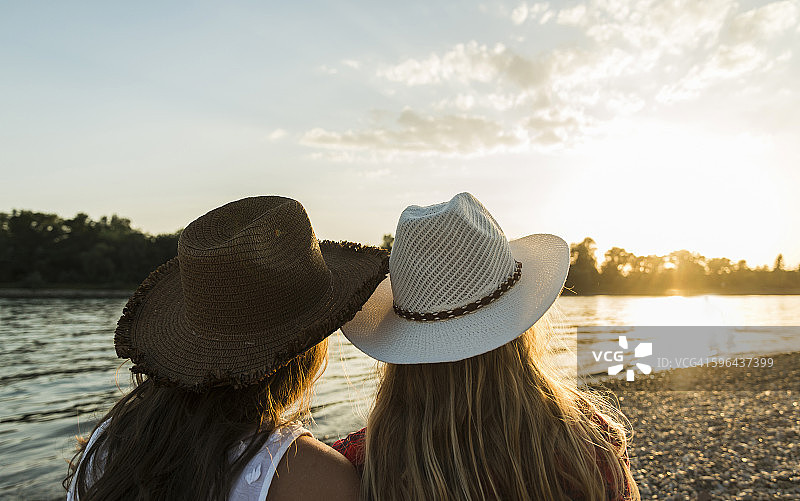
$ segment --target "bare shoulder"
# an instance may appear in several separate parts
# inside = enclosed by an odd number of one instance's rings
[[[269,489],[267,501],[304,500],[349,501],[358,500],[360,481],[354,468],[346,458],[328,446],[311,437],[301,435],[289,448],[281,460]]]

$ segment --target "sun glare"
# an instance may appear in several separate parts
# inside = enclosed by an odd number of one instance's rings
[[[670,123],[630,118],[614,121],[596,138],[576,149],[577,160],[592,180],[575,189],[585,191],[579,195],[600,204],[593,225],[599,237],[598,246],[628,245],[633,252],[662,255],[680,249],[696,251],[710,257],[742,258],[757,264],[771,263],[776,255],[763,253],[765,248],[778,249],[782,228],[780,200],[774,196],[775,186],[780,184],[777,173],[771,167],[772,148],[769,140],[744,134],[733,137],[707,130]],[[739,237],[744,231],[750,236],[746,239]],[[620,194],[613,197],[604,197],[605,193]]]

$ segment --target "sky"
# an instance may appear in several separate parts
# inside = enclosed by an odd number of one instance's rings
[[[384,233],[392,233],[405,206],[438,203],[466,190],[482,201],[511,239],[534,233],[556,233],[571,243],[594,237],[600,252],[617,245],[642,256],[689,248],[706,256],[748,260],[749,265],[772,264],[779,252],[793,268],[800,260],[800,0],[761,2],[721,0],[591,0],[587,2],[351,2],[3,2],[0,11],[0,211],[27,209],[61,214],[122,215],[147,233],[172,232],[219,205],[247,196],[275,194],[296,198],[306,207],[318,237],[378,244]]]

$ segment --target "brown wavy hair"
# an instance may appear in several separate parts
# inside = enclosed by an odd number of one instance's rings
[[[90,448],[86,450],[87,440],[78,437],[78,451],[70,462],[68,474],[62,483],[66,490],[75,481],[77,498],[81,501],[110,500],[226,500],[233,483],[249,460],[263,447],[271,431],[289,421],[304,417],[308,414],[313,386],[327,363],[327,339],[295,358],[259,383],[237,388],[230,386],[212,388],[200,393],[184,389],[156,384],[154,380],[136,374],[135,388],[116,403],[98,423],[108,423]],[[243,439],[249,446],[231,462],[233,452]]]
[[[365,469],[362,481],[362,496],[369,500],[482,500],[486,499],[547,500],[583,499],[587,500],[640,499],[626,459],[626,431],[624,417],[598,394],[580,390],[556,370],[547,347],[554,329],[546,316],[522,336],[490,352],[458,362],[403,365],[385,364],[375,403],[367,423]]]

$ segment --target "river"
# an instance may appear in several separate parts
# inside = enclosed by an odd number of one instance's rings
[[[119,396],[130,382],[129,370],[116,357],[113,346],[113,331],[125,301],[121,299],[0,299],[0,499],[63,499],[60,482],[66,472],[66,458],[71,457],[76,433],[86,433]],[[557,303],[566,328],[560,330],[562,336],[573,348],[577,345],[577,364],[581,373],[594,373],[604,369],[602,361],[593,362],[586,347],[608,343],[608,335],[601,339],[578,331],[577,344],[574,326],[773,326],[768,328],[735,328],[728,332],[729,339],[723,343],[713,336],[698,342],[694,353],[708,355],[765,354],[800,350],[800,339],[796,329],[776,328],[783,326],[800,326],[800,296],[701,296],[687,297],[593,296],[589,297],[561,297]],[[330,338],[328,367],[316,390],[313,406],[314,422],[310,427],[317,437],[328,441],[363,426],[374,389],[376,363],[353,348],[338,331]],[[657,347],[670,345],[669,339],[649,339]],[[636,329],[615,329],[630,334],[630,341],[636,341]]]

